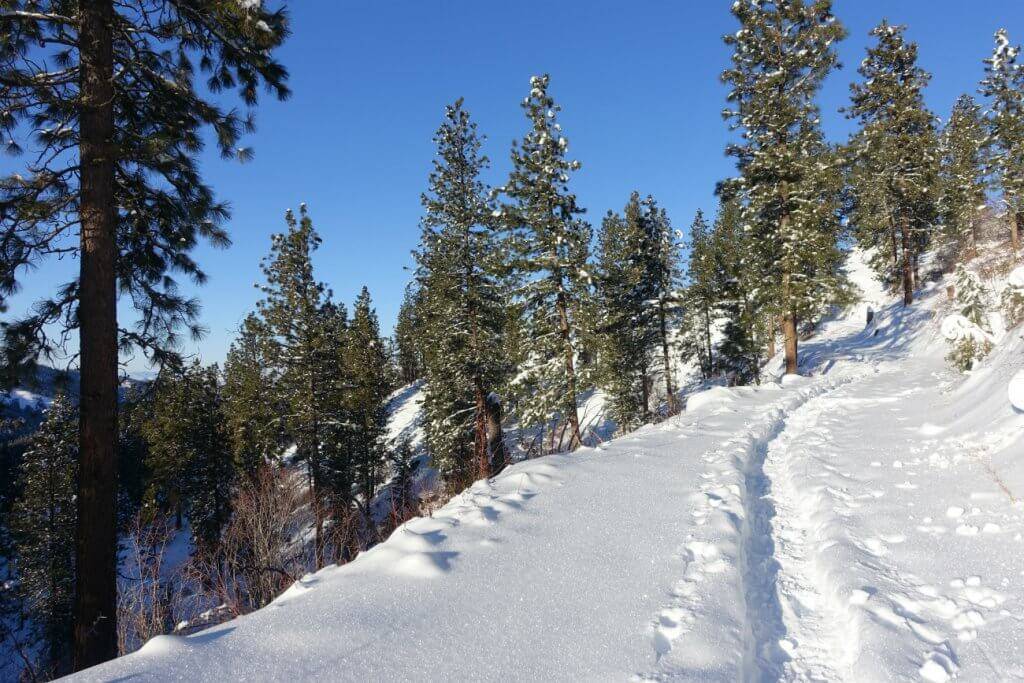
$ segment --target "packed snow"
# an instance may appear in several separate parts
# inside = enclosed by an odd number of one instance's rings
[[[942,283],[935,284],[907,309],[885,294],[856,254],[849,273],[865,294],[862,305],[821,325],[816,338],[802,344],[802,376],[745,388],[717,388],[690,396],[684,414],[592,448],[520,462],[456,497],[432,516],[413,520],[354,562],[305,577],[265,609],[188,637],[161,636],[134,654],[78,674],[75,680],[676,680],[981,681],[1023,678],[1024,496],[1024,340],[1018,327],[966,379],[949,369],[940,322],[949,311]],[[394,434],[416,431],[416,416],[410,408]],[[417,391],[398,397],[409,406]]]

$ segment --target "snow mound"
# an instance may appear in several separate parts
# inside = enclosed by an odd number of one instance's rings
[[[699,392],[693,394],[687,399],[686,410],[689,413],[708,410],[719,407],[734,401],[736,397],[733,391],[724,387],[712,387],[712,388]]]
[[[1018,411],[1024,412],[1024,370],[1021,370],[1013,377],[1008,386],[1007,392],[1010,403]]]

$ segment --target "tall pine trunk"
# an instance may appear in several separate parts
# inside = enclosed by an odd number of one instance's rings
[[[486,425],[487,429],[488,449],[490,454],[491,472],[497,475],[508,463],[508,456],[505,446],[502,425],[502,407],[500,402],[493,394],[486,397],[487,413]]]
[[[476,376],[474,382],[475,413],[474,418],[474,456],[476,463],[476,478],[485,479],[491,476],[490,460],[488,450],[487,421],[487,399],[481,378]]]
[[[669,413],[674,414],[678,412],[677,397],[676,399],[671,369],[669,344],[665,306],[664,300],[659,300],[659,330],[662,349],[664,373]]]
[[[80,439],[76,549],[76,581],[74,615],[74,668],[79,671],[117,656],[116,600],[116,493],[117,385],[118,363],[116,306],[117,214],[114,190],[115,174],[113,138],[114,131],[112,26],[114,19],[113,0],[95,0],[80,4],[80,195],[81,251],[78,321],[80,325]]]
[[[575,450],[582,445],[582,440],[578,415],[576,381],[573,353],[566,298],[560,283],[556,304],[560,322],[560,329],[565,355],[565,365],[567,376],[567,386],[568,394],[565,405],[569,407],[567,417],[571,431],[570,450]]]
[[[782,295],[784,311],[782,319],[782,328],[784,339],[786,374],[798,374],[798,347],[796,315],[792,307],[791,296],[791,277],[789,272],[783,272]],[[785,212],[780,219],[780,232],[785,236],[788,232],[788,224],[791,217]],[[787,191],[783,190],[783,199],[787,197]]]
[[[1024,227],[1024,212],[1019,211],[1015,213],[1013,220],[1011,220],[1011,246],[1014,253],[1015,254],[1020,250],[1020,232],[1022,227]]]
[[[901,233],[902,259],[901,261],[903,294],[903,302],[906,307],[912,304],[914,291],[913,284],[913,271],[912,267],[911,254],[909,216],[903,215],[900,225]]]
[[[707,352],[707,379],[711,378],[714,372],[714,366],[711,333],[711,329],[710,310],[706,300],[703,302],[704,324],[705,340]]]

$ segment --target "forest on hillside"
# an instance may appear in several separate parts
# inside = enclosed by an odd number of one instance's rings
[[[978,87],[939,113],[927,109],[924,96],[931,77],[905,27],[880,20],[852,81],[843,114],[857,124],[849,140],[829,141],[821,128],[820,88],[837,66],[836,44],[847,35],[829,0],[736,0],[731,9],[738,30],[723,38],[733,56],[720,75],[729,92],[723,116],[733,135],[734,176],[717,180],[715,211],[674,218],[642,188],[615,201],[623,208],[591,221],[571,189],[580,167],[559,118],[558,74],[524,77],[521,136],[508,150],[493,147],[458,94],[438,117],[433,170],[424,181],[416,262],[393,333],[383,332],[368,288],[350,303],[338,299],[312,264],[326,218],[304,204],[286,212],[261,261],[260,302],[245,318],[223,364],[205,365],[181,352],[182,339],[202,337],[197,301],[180,294],[179,279],[203,283],[207,267],[192,258],[200,242],[227,247],[230,212],[207,183],[197,160],[207,138],[228,158],[245,159],[259,94],[288,99],[289,73],[274,54],[290,36],[288,8],[247,0],[184,2],[0,0],[0,131],[20,170],[0,178],[0,447],[0,651],[7,660],[0,679],[48,680],[132,652],[156,635],[191,632],[264,607],[305,574],[351,561],[403,525],[516,462],[576,449],[678,415],[696,389],[762,384],[768,362],[781,353],[786,374],[801,373],[801,346],[827,317],[859,300],[844,264],[851,248],[868,254],[874,274],[910,308],[924,284],[954,272],[955,317],[948,325],[950,367],[967,372],[993,350],[988,312],[999,309],[1009,328],[1024,320],[1024,282],[995,298],[967,263],[990,249],[1017,263],[1024,220],[1024,65],[1008,32],[998,30],[991,55],[978,55]],[[81,270],[21,316],[5,306],[41,262],[73,256]],[[420,392],[422,439],[395,438],[388,425],[402,391]],[[153,363],[154,379],[126,382],[118,360],[138,352]],[[494,157],[509,160],[503,186],[484,183]],[[611,431],[598,432],[583,407],[597,398]],[[56,352],[71,348],[69,374],[45,368]]]

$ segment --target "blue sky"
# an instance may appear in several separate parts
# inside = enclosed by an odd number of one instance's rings
[[[258,299],[259,262],[269,249],[269,234],[282,230],[284,209],[306,202],[324,242],[316,257],[317,275],[348,303],[365,283],[371,290],[385,333],[391,330],[418,240],[419,201],[433,157],[432,134],[441,120],[444,105],[461,96],[487,139],[485,150],[494,162],[490,182],[501,183],[508,170],[509,143],[526,129],[520,106],[532,74],[549,73],[572,155],[583,163],[572,184],[591,221],[597,223],[608,209],[620,209],[633,189],[656,196],[678,227],[685,228],[698,208],[714,212],[714,182],[733,173],[733,163],[722,154],[729,135],[721,116],[726,91],[717,78],[730,56],[720,37],[736,29],[727,0],[600,0],[491,2],[423,0],[304,0],[290,3],[294,34],[279,55],[291,72],[292,100],[282,103],[265,100],[257,112],[258,131],[245,142],[255,148],[255,160],[245,165],[221,161],[213,150],[203,160],[206,178],[234,208],[230,231],[235,244],[227,251],[201,247],[195,255],[211,277],[198,291],[209,335],[199,344],[185,347],[209,362],[221,362],[238,325]],[[851,34],[839,47],[844,68],[830,78],[822,94],[823,123],[831,140],[844,140],[851,126],[839,113],[868,41],[867,32],[882,18],[909,25],[909,36],[920,44],[921,65],[935,75],[926,99],[937,114],[945,116],[958,94],[975,92],[996,28],[1007,27],[1015,43],[1024,39],[1024,5],[1017,0],[835,0],[835,11]],[[25,288],[11,307],[15,312],[78,266],[75,262],[49,263],[24,277]],[[145,369],[136,359],[129,370]]]

